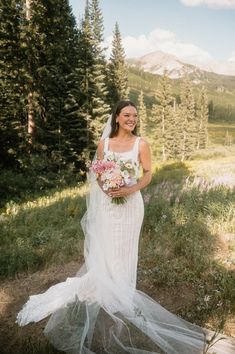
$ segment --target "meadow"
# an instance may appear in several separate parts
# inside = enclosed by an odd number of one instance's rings
[[[231,124],[216,123],[209,125],[209,145],[207,150],[196,152],[191,161],[170,161],[163,163],[155,158],[153,162],[153,178],[151,183],[142,193],[145,205],[145,215],[139,246],[138,287],[171,311],[190,321],[211,329],[220,331],[228,335],[235,336],[235,193],[235,125]],[[14,317],[29,293],[41,292],[54,283],[61,281],[74,274],[83,260],[83,235],[80,224],[80,220],[85,210],[85,198],[88,185],[72,181],[68,184],[49,185],[47,181],[40,181],[36,187],[30,189],[27,179],[4,173],[2,181],[8,179],[10,192],[1,208],[0,223],[1,236],[0,241],[0,269],[1,285],[0,302],[1,306],[0,317],[5,326],[0,329],[0,341],[7,353],[33,354],[57,352],[46,341],[42,333],[44,322],[24,328],[18,328],[14,321]],[[227,146],[225,138],[227,129],[232,138],[232,143]]]

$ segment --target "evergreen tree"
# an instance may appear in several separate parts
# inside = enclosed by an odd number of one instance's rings
[[[35,90],[33,75],[33,71],[35,68],[33,64],[33,56],[35,60],[37,56],[37,49],[34,45],[34,41],[37,37],[37,33],[33,25],[33,21],[31,21],[32,9],[33,0],[25,0],[25,34],[24,38],[26,42],[27,64],[27,73],[29,77],[27,81],[27,85],[24,87],[27,88],[27,116],[28,126],[27,130],[29,137],[28,143],[33,144],[36,132],[36,121],[35,112],[37,104],[37,94]],[[33,52],[36,56],[34,57]],[[31,48],[33,50],[30,52]]]
[[[30,145],[31,157],[41,162],[38,156],[44,151],[48,158],[48,167],[75,162],[79,163],[79,158],[85,146],[84,139],[84,119],[80,115],[79,108],[80,92],[79,88],[80,84],[76,69],[78,62],[78,35],[75,20],[67,0],[24,0],[20,1],[1,1],[1,12],[4,16],[1,25],[1,32],[4,32],[4,25],[7,30],[3,45],[5,53],[2,57],[2,75],[1,86],[9,75],[11,63],[14,68],[14,80],[11,80],[11,91],[6,88],[1,90],[5,96],[0,99],[3,113],[5,108],[8,115],[6,121],[10,122],[12,117],[9,103],[6,99],[6,94],[9,90],[8,97],[15,101],[12,107],[18,120],[18,124],[23,132],[14,134],[19,136],[21,141],[26,141],[24,131],[28,132]],[[12,141],[14,136],[8,124],[7,133],[11,139],[11,152],[16,145]],[[9,32],[9,22],[11,18],[12,27]],[[3,70],[4,65],[8,73]],[[13,91],[13,86],[18,89]],[[17,13],[17,17],[12,13]],[[9,59],[12,54],[12,60]]]
[[[96,52],[97,57],[99,57],[100,61],[104,61],[104,55],[102,45],[104,39],[103,34],[104,30],[103,19],[102,13],[99,7],[99,0],[91,0],[91,2],[90,6],[88,1],[86,6],[90,7],[90,19],[91,28],[93,33],[93,37],[95,46]]]
[[[7,167],[13,167],[20,166],[20,155],[24,153],[25,125],[25,119],[23,110],[22,93],[22,83],[24,75],[23,64],[24,60],[23,52],[20,44],[21,22],[23,7],[22,1],[12,0],[0,0],[0,14],[1,18],[0,25],[0,45],[1,49],[0,68],[0,146],[0,165]]]
[[[104,27],[103,26],[103,19],[98,0],[92,0],[90,8],[90,19],[91,27],[93,35],[94,47],[94,54],[93,79],[95,84],[94,91],[92,98],[92,112],[91,127],[96,145],[102,133],[104,123],[106,122],[110,109],[109,105],[107,103],[107,97],[108,91],[105,83],[106,81],[106,64],[104,55],[104,51],[102,47],[104,39],[103,34]]]
[[[86,124],[83,136],[86,147],[85,152],[85,157],[88,158],[90,157],[90,153],[95,150],[95,146],[94,142],[95,138],[92,129],[93,109],[92,105],[94,96],[96,91],[96,85],[94,75],[95,60],[96,60],[94,53],[95,53],[95,41],[93,35],[91,24],[89,5],[88,0],[85,9],[85,13],[80,25],[79,32],[79,47],[77,67],[76,72],[78,76],[80,83],[79,90],[80,88],[79,112],[81,119],[85,120]]]
[[[85,153],[85,157],[91,157],[95,151],[97,143],[100,138],[103,127],[109,113],[110,109],[109,105],[107,103],[107,90],[105,77],[106,75],[106,65],[104,55],[104,50],[102,49],[103,39],[103,21],[101,12],[99,8],[99,4],[97,0],[92,0],[91,4],[87,1],[83,20],[82,20],[79,32],[79,55],[77,72],[80,79],[80,114],[86,121],[86,132],[84,135],[87,147]]]
[[[171,154],[174,159],[181,160],[182,158],[182,154],[184,150],[184,146],[185,128],[185,122],[181,109],[180,105],[176,104],[176,99],[174,99],[174,103],[173,105],[172,112],[174,119],[174,123],[173,142],[172,147]]]
[[[175,128],[173,111],[172,108],[172,104],[173,98],[171,92],[171,87],[169,79],[167,75],[167,71],[165,69],[164,73],[159,82],[159,89],[155,92],[155,96],[157,103],[153,105],[152,112],[152,121],[153,119],[156,126],[155,130],[158,139],[161,146],[162,154],[162,159],[166,160],[172,156],[172,151],[174,143],[174,132]]]
[[[126,99],[128,96],[128,87],[127,68],[125,62],[125,55],[124,50],[122,46],[121,36],[117,22],[115,25],[113,40],[112,43],[112,50],[108,67],[108,78],[109,98],[109,102],[112,107],[118,100],[122,99]]]
[[[147,114],[146,107],[144,101],[143,91],[141,90],[138,100],[138,122],[140,135],[144,137],[146,135],[147,119]]]
[[[197,144],[196,148],[199,149],[204,149],[207,147],[208,141],[208,101],[205,87],[202,87],[199,98],[199,107],[197,111],[198,129],[197,140]]]
[[[98,6],[98,1],[93,0],[90,13],[87,5],[85,16],[80,29],[78,31],[68,0],[13,0],[7,1],[1,0],[1,13],[3,20],[1,24],[1,44],[2,52],[0,85],[1,83],[0,104],[2,114],[0,121],[0,133],[3,144],[6,148],[2,153],[2,161],[9,158],[9,153],[14,155],[13,147],[17,148],[16,140],[26,142],[27,132],[30,149],[30,159],[39,162],[40,167],[49,169],[71,164],[77,168],[81,167],[83,157],[95,147],[95,143],[106,120],[109,108],[106,102],[107,90],[104,83],[105,79],[105,61],[102,48],[103,33],[102,16]],[[42,160],[48,157],[48,163],[43,165]]]
[[[182,115],[184,122],[183,127],[184,125],[183,131],[184,129],[183,145],[182,160],[189,159],[194,151],[196,147],[197,131],[197,124],[195,114],[195,104],[193,92],[191,84],[187,76],[183,83],[181,99],[181,109]]]
[[[69,162],[75,162],[84,147],[79,135],[79,130],[82,124],[82,120],[78,112],[78,92],[76,87],[79,83],[75,71],[77,63],[78,37],[75,20],[67,0],[54,0],[44,1],[31,1],[29,27],[30,28],[28,50],[29,63],[28,68],[30,80],[29,81],[30,88],[29,92],[33,92],[34,116],[37,126],[36,143],[45,150],[50,158],[50,163],[58,167]]]

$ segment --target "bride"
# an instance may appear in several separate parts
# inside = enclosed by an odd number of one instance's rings
[[[119,188],[105,190],[103,182],[90,171],[89,175],[90,191],[87,197],[87,210],[81,221],[85,236],[84,251],[85,262],[76,275],[68,278],[63,282],[52,286],[44,293],[30,296],[27,302],[18,314],[16,321],[21,327],[31,322],[37,322],[51,315],[43,332],[55,348],[70,354],[116,353],[151,354],[157,353],[178,354],[196,354],[203,353],[205,348],[205,336],[201,328],[184,320],[169,312],[158,303],[136,288],[136,281],[139,237],[144,214],[144,207],[140,190],[149,184],[151,180],[151,159],[149,145],[143,138],[136,135],[137,113],[135,105],[130,101],[119,101],[116,106],[106,125],[100,142],[98,146],[96,159],[103,160],[117,159],[130,164],[136,172],[128,184]],[[113,198],[125,198],[125,204],[115,204]],[[140,167],[142,167],[142,175],[140,178]]]

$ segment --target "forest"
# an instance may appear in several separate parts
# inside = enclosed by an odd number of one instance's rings
[[[235,292],[234,286],[235,246],[235,189],[235,148],[234,77],[227,77],[205,72],[200,84],[195,85],[190,74],[179,80],[170,79],[166,70],[162,76],[150,74],[132,66],[125,56],[119,24],[114,24],[111,54],[108,58],[104,46],[104,25],[99,0],[89,0],[79,22],[75,18],[68,0],[0,0],[0,86],[0,266],[1,292],[0,320],[5,325],[0,327],[0,346],[6,354],[43,354],[58,353],[42,338],[41,329],[46,322],[19,330],[14,322],[16,313],[24,301],[27,293],[40,293],[56,280],[62,280],[76,271],[83,258],[83,236],[80,221],[85,211],[88,187],[86,180],[87,162],[93,158],[102,131],[115,103],[121,99],[130,99],[136,104],[138,111],[138,134],[145,137],[150,144],[153,156],[153,178],[151,184],[142,193],[145,206],[145,216],[140,244],[138,275],[138,287],[163,304],[169,310],[198,325],[229,336],[234,336]]]

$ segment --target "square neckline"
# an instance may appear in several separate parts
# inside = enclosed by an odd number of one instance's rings
[[[119,152],[115,152],[117,151],[110,150],[109,145],[109,139],[111,138],[107,137],[108,142],[107,140],[107,151],[112,152],[110,153],[118,154],[129,153],[133,151],[135,147],[135,145],[138,139],[139,139],[141,138],[137,136],[135,140],[131,149],[127,151]]]

